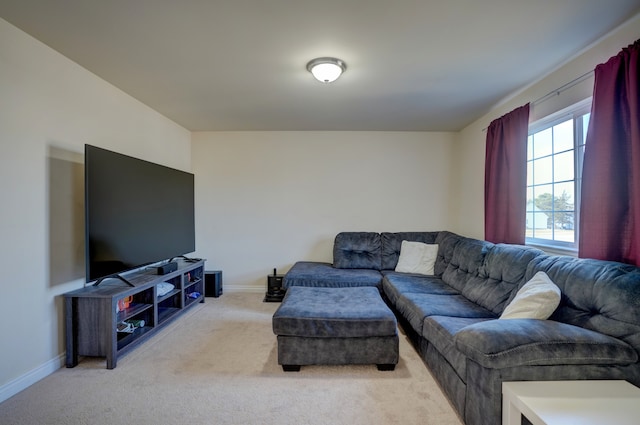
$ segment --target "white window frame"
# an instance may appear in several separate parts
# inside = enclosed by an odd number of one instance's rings
[[[534,246],[551,253],[570,255],[577,255],[579,239],[580,193],[581,193],[582,171],[584,152],[584,145],[582,142],[586,136],[582,131],[582,126],[577,118],[589,113],[591,110],[592,98],[590,97],[529,124],[528,136],[529,136],[566,121],[572,118],[574,126],[574,147],[573,145],[574,156],[574,242],[570,242],[547,239],[529,237],[525,237],[525,241],[526,245]],[[527,190],[532,186],[527,186]]]

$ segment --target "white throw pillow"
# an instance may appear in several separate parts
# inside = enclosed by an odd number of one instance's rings
[[[395,271],[398,272],[413,273],[427,275],[434,275],[434,267],[438,250],[438,244],[427,244],[419,242],[414,242],[403,240],[401,244],[401,249],[398,262]]]
[[[545,320],[550,317],[559,305],[561,297],[561,291],[551,280],[546,273],[540,271],[533,276],[517,293],[515,298],[510,302],[501,315],[500,319],[528,318]]]

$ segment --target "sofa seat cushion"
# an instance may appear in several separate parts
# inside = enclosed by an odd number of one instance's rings
[[[463,328],[482,321],[493,320],[486,318],[467,318],[440,316],[431,316],[424,319],[423,330],[423,336],[448,362],[462,381],[466,383],[466,356],[456,348],[454,340],[454,335]]]
[[[425,293],[430,294],[453,295],[458,294],[458,291],[444,283],[440,278],[415,274],[410,274],[395,272],[383,272],[384,276],[382,284],[383,291],[392,304],[395,305],[399,296],[404,293]]]
[[[584,365],[588,364],[623,365],[638,362],[638,354],[630,345],[613,337],[576,326],[548,320],[528,319],[511,319],[509,320],[493,320],[474,324],[461,329],[454,336],[456,346],[462,353],[485,368],[499,369],[513,367],[535,365]]]
[[[444,316],[466,318],[496,318],[495,314],[471,302],[461,295],[446,295],[422,293],[404,293],[399,296],[395,305],[396,310],[409,322],[412,327],[419,335],[423,336],[423,322],[426,317],[435,316]]]
[[[281,336],[294,336],[314,338],[353,338],[391,336],[397,335],[397,322],[395,316],[382,299],[378,290],[372,287],[354,288],[320,288],[292,287],[287,292],[282,303],[274,314],[272,323],[274,334]]]
[[[360,269],[337,269],[328,263],[314,262],[297,262],[285,275],[283,279],[283,287],[286,289],[295,286],[318,287],[329,287],[333,288],[344,287],[350,287],[373,286],[381,288],[382,276],[378,270]]]
[[[381,239],[379,233],[371,232],[342,232],[337,234],[334,241],[333,254],[333,264],[335,268],[342,269],[364,269],[381,270]]]

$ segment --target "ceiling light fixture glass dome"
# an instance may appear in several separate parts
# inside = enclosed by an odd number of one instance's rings
[[[324,57],[311,60],[307,65],[307,70],[319,81],[323,83],[330,83],[336,80],[346,70],[346,66],[345,62],[339,59],[330,57]]]

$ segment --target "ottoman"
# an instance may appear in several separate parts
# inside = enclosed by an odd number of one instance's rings
[[[379,370],[393,370],[399,359],[399,340],[395,316],[382,299],[377,288],[373,287],[320,288],[293,286],[288,289],[282,303],[274,314],[272,321],[273,331],[277,335],[278,353],[278,364],[282,365],[284,371],[299,371],[301,365],[323,365],[376,364]]]

